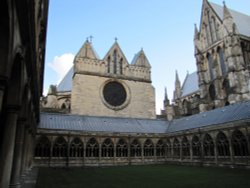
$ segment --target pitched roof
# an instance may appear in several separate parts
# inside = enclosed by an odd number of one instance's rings
[[[162,120],[143,119],[127,118],[105,117],[83,116],[77,115],[55,114],[45,113],[41,113],[41,120],[39,126],[40,129],[45,129],[68,130],[76,131],[91,132],[110,132],[115,133],[113,132],[120,133],[165,133],[168,126],[169,122]]]
[[[135,55],[131,63],[133,65],[144,67],[148,67],[150,68],[151,66],[143,50],[141,50],[136,54]]]
[[[215,127],[221,124],[233,122],[241,120],[250,120],[250,101],[246,101],[244,102],[238,103],[221,108],[219,108],[206,112],[178,119],[172,120],[174,121],[160,120],[127,118],[107,117],[102,117],[86,116],[67,114],[63,114],[41,113],[40,122],[38,126],[39,129],[52,130],[76,131],[87,132],[97,132],[120,133],[135,133],[158,134],[162,134],[179,132],[187,130],[196,129],[204,127]]]
[[[238,29],[239,33],[246,36],[250,36],[250,16],[236,11],[235,10],[227,9],[229,10]],[[223,19],[223,7],[217,4],[210,2],[209,3],[212,7],[216,13],[220,18],[222,21]]]
[[[76,58],[80,58],[85,57],[92,59],[99,59],[99,57],[95,50],[94,49],[91,43],[90,43],[87,39],[81,48],[76,55]]]
[[[198,79],[198,75],[197,72],[194,72],[190,74],[187,74],[183,84],[182,86],[182,90],[181,97],[182,97],[193,94],[194,93],[199,91]]]
[[[72,78],[74,73],[73,68],[72,66],[71,68],[68,72],[64,77],[60,83],[58,84],[57,89],[58,92],[62,92],[71,91],[72,89]]]

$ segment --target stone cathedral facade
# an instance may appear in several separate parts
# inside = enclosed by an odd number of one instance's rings
[[[165,108],[169,117],[175,116],[178,117],[195,114],[200,112],[204,112],[210,110],[250,99],[250,76],[249,72],[250,60],[250,37],[249,16],[227,8],[226,5],[222,6],[206,1],[203,2],[201,17],[201,22],[199,29],[195,25],[194,40],[194,48],[197,68],[197,72],[187,75],[182,87],[177,73],[176,77],[174,97],[174,104],[172,105],[168,102],[165,103]]]
[[[51,86],[48,95],[41,100],[42,111],[40,115],[40,121],[36,134],[36,141],[34,151],[34,166],[92,166],[171,163],[210,166],[250,167],[250,121],[249,66],[250,17],[222,6],[203,0],[200,29],[195,28],[194,42],[197,72],[187,75],[182,86],[176,71],[176,79],[173,103],[171,104],[166,94],[164,103],[166,119],[157,119],[155,113],[155,98],[154,89],[151,83],[151,67],[143,50],[137,53],[131,63],[128,62],[117,42],[115,42],[103,59],[99,58],[88,39],[84,44],[75,57],[73,67],[58,86]]]

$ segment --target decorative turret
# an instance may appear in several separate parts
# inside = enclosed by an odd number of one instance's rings
[[[175,88],[174,95],[174,99],[176,99],[180,98],[181,94],[181,85],[178,74],[177,70],[176,69],[175,82]]]
[[[167,88],[165,86],[165,92],[164,103],[164,107],[168,106],[169,104],[170,106],[170,101],[169,101],[167,92]]]
[[[222,2],[224,3],[223,8],[223,25],[225,26],[226,32],[224,34],[225,36],[228,32],[228,34],[233,33],[238,33],[236,24],[235,24],[232,16],[230,12],[225,3],[226,2]]]

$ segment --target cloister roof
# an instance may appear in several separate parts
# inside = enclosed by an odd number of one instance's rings
[[[250,120],[250,101],[238,103],[198,114],[178,119],[171,121],[155,119],[145,119],[127,118],[107,117],[85,116],[69,114],[61,114],[45,113],[41,113],[41,119],[38,128],[45,130],[56,130],[73,131],[90,132],[125,133],[134,133],[157,134],[162,134],[178,132],[200,128],[208,126],[216,126],[222,124],[233,122],[241,120]]]

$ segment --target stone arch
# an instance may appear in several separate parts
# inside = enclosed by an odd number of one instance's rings
[[[119,157],[127,157],[128,155],[128,145],[126,141],[124,139],[120,138],[117,143],[116,146],[116,156]]]
[[[184,136],[181,143],[182,145],[182,155],[185,159],[185,157],[189,157],[190,155],[190,144],[186,136]]]
[[[131,143],[130,147],[131,149],[131,157],[136,157],[141,156],[141,144],[138,139],[134,139]]]
[[[180,141],[176,138],[174,138],[173,145],[173,156],[177,158],[180,157]]]
[[[51,149],[50,151],[51,147],[51,143],[49,139],[45,136],[43,136],[45,135],[41,136],[37,139],[35,147],[35,157],[50,157],[51,153],[50,154]]]
[[[67,157],[67,143],[65,139],[63,138],[65,137],[60,136],[58,137],[57,137],[55,141],[54,141],[52,154],[54,158],[55,157]]]
[[[224,157],[228,157],[230,155],[229,148],[229,142],[227,137],[224,133],[220,131],[217,135],[216,137],[216,141],[217,145],[218,156]]]
[[[156,156],[165,156],[165,145],[162,139],[159,139],[157,143],[156,144]]]
[[[201,155],[201,145],[200,138],[196,135],[194,135],[192,139],[192,148],[193,156],[196,157],[200,157]]]
[[[98,157],[99,155],[99,145],[96,139],[92,137],[92,138],[89,139],[86,145],[86,157]]]
[[[82,140],[78,137],[76,137],[71,141],[70,145],[69,156],[72,157],[83,157],[84,155],[84,148]]]
[[[216,96],[216,91],[214,83],[213,85],[212,83],[209,87],[209,95],[211,100],[215,100]]]
[[[212,137],[207,133],[206,133],[203,139],[204,157],[205,155],[205,157],[208,156],[214,156],[214,146],[215,148],[214,143]]]
[[[104,157],[113,157],[114,155],[114,144],[110,138],[106,138],[103,142],[101,148],[101,156]]]
[[[243,133],[239,130],[235,130],[232,134],[232,145],[234,156],[249,156],[248,145],[247,140]]]
[[[144,151],[144,156],[149,156],[147,157],[154,156],[154,145],[151,139],[147,139],[144,143],[143,149]]]

